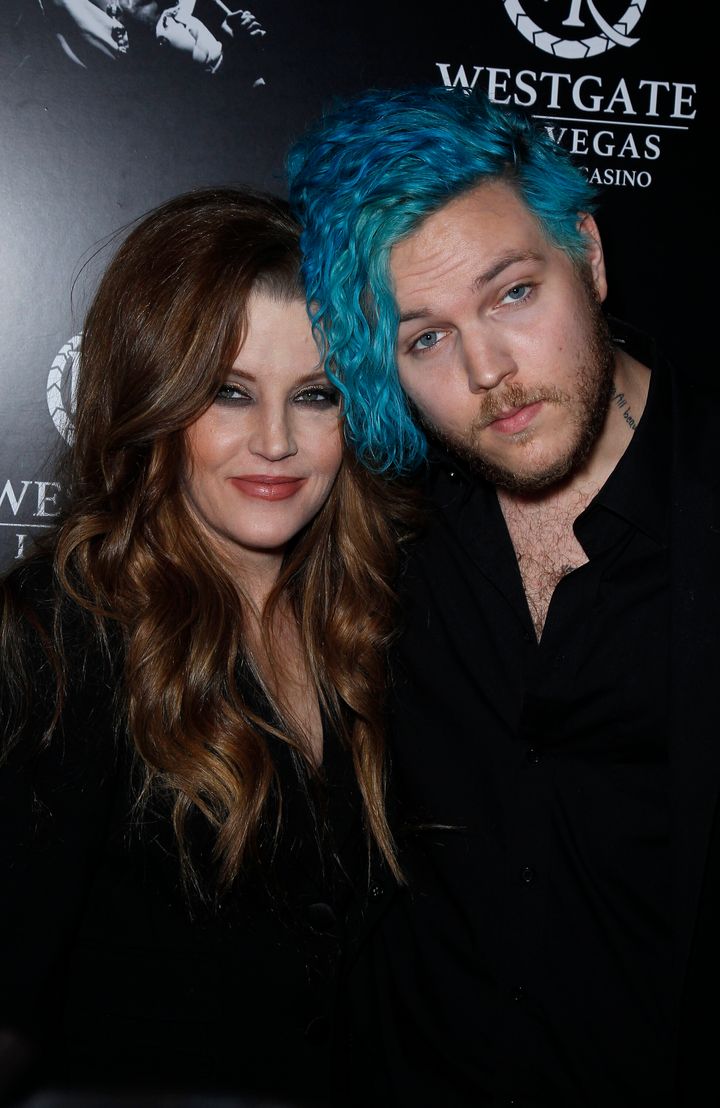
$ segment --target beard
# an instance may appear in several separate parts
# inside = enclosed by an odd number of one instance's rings
[[[515,382],[496,393],[491,391],[482,400],[477,416],[463,435],[450,434],[420,416],[420,421],[431,436],[444,445],[492,484],[511,493],[524,494],[540,493],[569,479],[584,463],[603,430],[612,395],[615,359],[615,352],[607,323],[588,271],[583,270],[581,276],[586,291],[587,345],[583,362],[577,367],[575,395],[550,386],[527,389]],[[527,471],[499,464],[487,458],[480,444],[480,435],[485,428],[510,408],[519,408],[539,402],[569,408],[571,419],[570,436],[566,449],[556,458],[541,469]],[[533,436],[532,428],[514,435],[514,442],[529,442]]]

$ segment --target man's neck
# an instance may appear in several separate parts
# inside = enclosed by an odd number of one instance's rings
[[[554,589],[563,577],[586,562],[587,556],[575,536],[573,525],[577,518],[603,486],[617,465],[632,439],[645,407],[649,387],[650,371],[626,353],[619,350],[616,361],[613,393],[601,434],[584,465],[564,483],[539,494],[526,495],[498,490],[498,498],[515,551],[537,637],[540,638]]]

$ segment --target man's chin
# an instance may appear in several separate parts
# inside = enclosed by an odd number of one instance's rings
[[[597,437],[598,427],[588,429],[566,448],[564,453],[553,460],[538,460],[536,465],[526,464],[513,469],[487,457],[478,447],[476,442],[443,433],[436,427],[425,425],[425,430],[429,437],[460,460],[471,472],[510,494],[531,496],[544,493],[550,489],[558,488],[575,474],[587,458]]]
[[[574,456],[560,460],[551,466],[535,471],[513,471],[492,464],[483,459],[477,459],[476,469],[484,478],[505,492],[516,495],[533,496],[561,486],[577,469],[579,462]]]
[[[549,464],[537,468],[513,469],[497,464],[474,450],[466,444],[445,439],[445,445],[463,460],[472,471],[500,489],[511,494],[532,496],[559,486],[575,472],[584,459],[585,451],[573,451]]]

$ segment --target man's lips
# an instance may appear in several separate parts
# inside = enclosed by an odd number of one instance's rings
[[[497,417],[487,424],[489,428],[502,434],[511,435],[519,432],[527,428],[542,406],[543,401],[537,401],[526,405],[509,409],[505,412],[501,412]]]
[[[272,476],[259,474],[249,474],[230,478],[231,483],[240,491],[246,495],[256,498],[275,501],[289,498],[299,492],[305,480],[304,478],[279,475]]]

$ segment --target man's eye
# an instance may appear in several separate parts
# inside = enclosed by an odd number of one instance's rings
[[[515,303],[528,298],[531,294],[533,290],[533,286],[529,284],[518,284],[509,289],[504,295],[501,302],[508,301]]]
[[[216,402],[228,404],[245,404],[251,402],[251,398],[245,389],[238,385],[230,382],[226,382],[219,387],[215,398]]]
[[[428,330],[420,335],[413,343],[411,349],[416,350],[425,350],[432,349],[439,342],[446,332],[438,330]]]
[[[318,408],[325,409],[338,406],[339,402],[339,392],[331,386],[319,386],[304,388],[294,396],[294,402]]]

